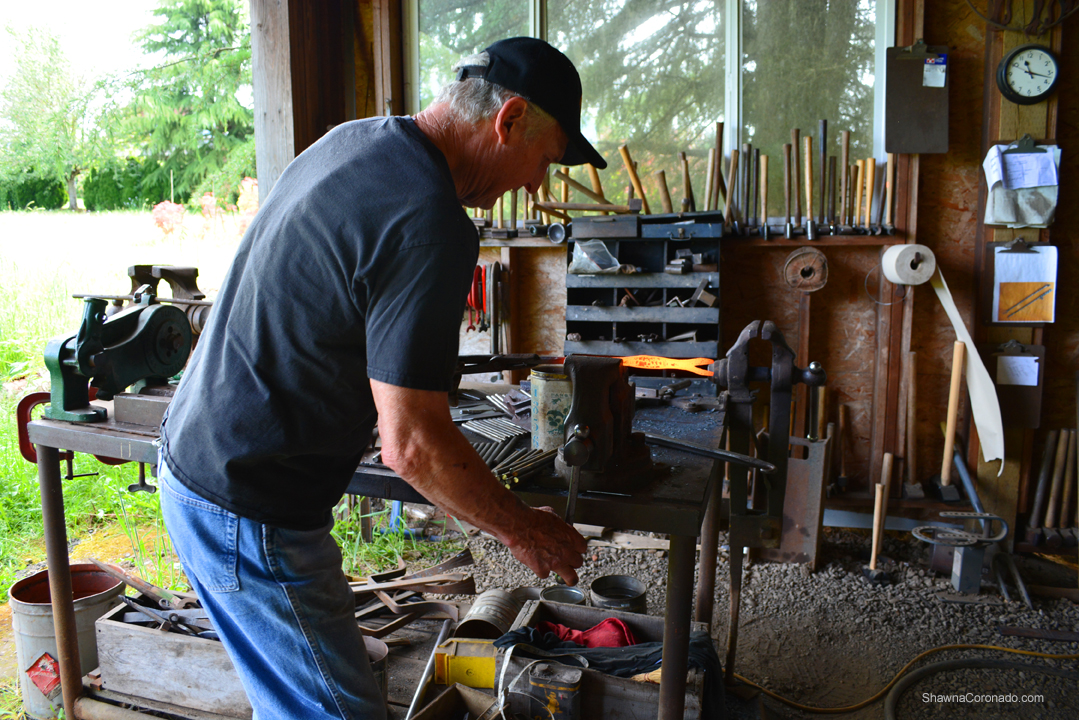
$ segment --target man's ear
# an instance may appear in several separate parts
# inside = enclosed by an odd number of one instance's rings
[[[525,118],[528,108],[528,101],[518,96],[507,100],[497,114],[495,120],[495,131],[499,144],[506,145],[510,144],[511,139],[516,139],[520,137],[524,128]]]

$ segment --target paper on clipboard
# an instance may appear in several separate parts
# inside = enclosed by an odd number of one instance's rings
[[[1050,323],[1055,321],[1055,287],[1057,276],[1058,253],[1056,246],[1040,245],[1032,252],[1012,252],[1003,247],[994,247],[994,267],[993,320],[1000,323]]]
[[[1045,186],[1055,186],[1059,184],[1057,165],[1059,148],[1055,146],[1040,146],[1047,148],[1048,152],[1022,153],[1002,153],[1009,146],[1003,145],[993,145],[983,163],[988,185],[992,189],[998,182],[1007,190]]]
[[[1053,222],[1059,197],[1059,168],[1061,153],[1059,146],[1052,145],[1038,146],[1046,152],[1004,152],[1009,146],[993,145],[983,162],[989,191],[986,203],[984,222],[991,225],[1002,225],[1013,228],[1038,227],[1047,227]]]
[[[997,357],[997,370],[996,385],[1005,385],[1033,387],[1038,386],[1039,370],[1039,357],[1024,355],[1002,355]]]

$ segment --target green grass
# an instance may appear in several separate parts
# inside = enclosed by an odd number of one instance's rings
[[[213,298],[240,238],[229,221],[203,227],[201,218],[189,212],[183,230],[166,238],[153,224],[148,212],[121,211],[109,213],[0,212],[0,287],[5,288],[0,307],[0,603],[7,600],[7,591],[21,569],[44,558],[40,496],[35,466],[22,459],[17,442],[15,404],[28,391],[49,389],[43,362],[44,345],[53,337],[74,334],[81,318],[82,302],[71,298],[72,292],[124,293],[130,288],[125,269],[133,263],[191,265],[200,268],[199,286]],[[138,481],[138,466],[133,463],[117,466],[104,465],[88,455],[76,454],[74,474],[98,473],[63,481],[68,541],[100,531],[121,529],[128,537],[135,561],[148,582],[180,590],[185,585],[162,525],[158,494],[128,493],[126,487]],[[394,567],[400,559],[423,566],[439,563],[459,550],[459,542],[415,540],[403,532],[378,533],[373,543],[361,542],[359,513],[339,513],[334,535],[343,549],[346,572],[362,575]],[[386,526],[387,511],[372,514],[376,525]]]

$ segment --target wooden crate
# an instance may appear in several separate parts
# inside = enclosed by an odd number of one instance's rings
[[[115,618],[130,610],[126,605],[120,605],[99,619],[96,624],[99,664],[103,689],[109,691],[243,720],[252,718],[252,710],[238,676],[222,644],[216,641],[125,623]]]
[[[622,678],[584,668],[580,691],[581,703],[581,717],[609,720],[655,720],[659,701],[659,685]],[[640,642],[663,641],[663,618],[602,608],[543,601],[529,601],[523,607],[511,629],[534,626],[544,620],[579,630],[589,629],[608,617],[621,619]],[[703,673],[690,668],[687,679],[684,720],[700,720],[702,708],[704,681]],[[505,675],[507,684],[519,674],[531,661],[512,654]],[[510,706],[514,712],[528,715],[527,699],[518,694],[509,693]],[[527,691],[528,680],[526,672],[515,689]],[[706,624],[693,622],[690,629],[707,631]],[[499,651],[498,672],[501,673],[506,653]]]

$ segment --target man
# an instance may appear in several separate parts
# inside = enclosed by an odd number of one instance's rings
[[[234,661],[257,718],[384,718],[383,707],[353,615],[353,596],[342,573],[340,552],[331,536],[333,506],[341,498],[377,420],[386,464],[442,510],[490,532],[542,579],[554,571],[573,584],[587,544],[579,534],[547,508],[530,509],[498,483],[450,419],[448,400],[465,300],[478,253],[477,233],[462,205],[487,208],[513,187],[535,192],[551,163],[606,165],[580,132],[581,84],[572,62],[542,40],[515,38],[496,43],[458,68],[457,78],[417,117],[372,118],[339,126],[302,154],[283,173],[244,237],[203,334],[165,419],[159,468],[164,517],[185,570]]]

